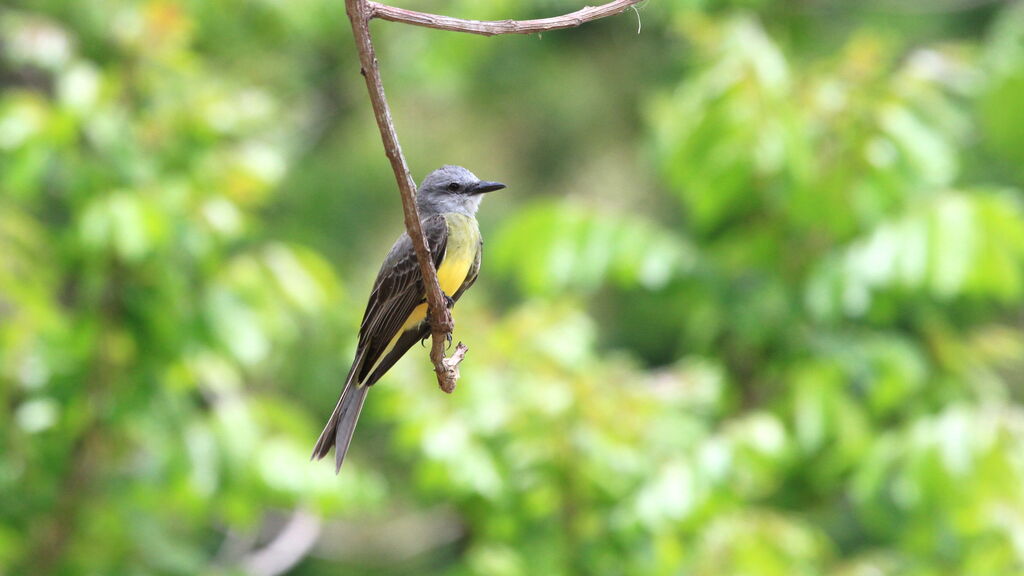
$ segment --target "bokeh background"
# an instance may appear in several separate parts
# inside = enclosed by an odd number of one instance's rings
[[[653,0],[615,18],[544,36],[483,38],[375,22],[379,54],[400,135],[417,179],[443,163],[459,163],[510,188],[487,198],[479,217],[486,242],[482,279],[458,306],[456,338],[471,345],[455,395],[439,392],[424,350],[415,349],[371,392],[344,471],[308,460],[313,442],[336,400],[370,284],[402,221],[399,198],[380,146],[341,0],[4,0],[0,16],[0,575],[295,574],[826,576],[1024,575],[1024,4],[978,0]],[[571,0],[407,0],[401,6],[481,19],[544,17],[580,7]]]

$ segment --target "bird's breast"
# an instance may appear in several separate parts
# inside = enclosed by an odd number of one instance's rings
[[[439,283],[443,291],[450,296],[457,292],[464,282],[478,254],[481,237],[476,220],[464,214],[450,213],[444,215],[448,226],[448,235],[446,251],[440,267],[437,269]]]
[[[465,215],[452,213],[445,216],[448,227],[448,237],[445,255],[437,271],[439,285],[445,294],[452,296],[461,288],[477,256],[480,246],[481,237],[476,220]],[[415,308],[407,319],[402,328],[389,345],[382,357],[389,352],[401,334],[408,330],[416,329],[419,324],[426,319],[427,303],[422,303]]]

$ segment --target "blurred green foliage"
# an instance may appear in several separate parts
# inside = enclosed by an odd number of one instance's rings
[[[1024,3],[660,0],[618,17],[542,37],[482,38],[375,23],[383,71],[406,152],[418,176],[443,163],[459,163],[511,187],[487,200],[480,215],[487,243],[482,280],[458,307],[456,336],[471,345],[459,389],[450,397],[435,389],[426,352],[415,349],[371,394],[348,463],[340,476],[306,456],[339,391],[372,275],[401,224],[398,198],[376,135],[340,0],[249,0],[11,0],[0,12],[0,574],[610,574],[721,576],[1024,576]],[[437,1],[404,5],[472,18],[535,17],[575,9],[577,1]]]

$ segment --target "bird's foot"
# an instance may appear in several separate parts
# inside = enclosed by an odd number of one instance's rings
[[[450,350],[452,346],[453,342],[453,336],[451,332],[445,333],[446,343],[446,350]],[[427,335],[423,337],[420,341],[421,347],[426,347],[427,340],[431,339],[432,335],[428,333]]]

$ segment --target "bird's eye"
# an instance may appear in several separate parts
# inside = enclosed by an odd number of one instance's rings
[[[454,192],[458,191],[460,189],[460,185],[455,182],[453,182],[449,184],[447,188],[451,191]]]

